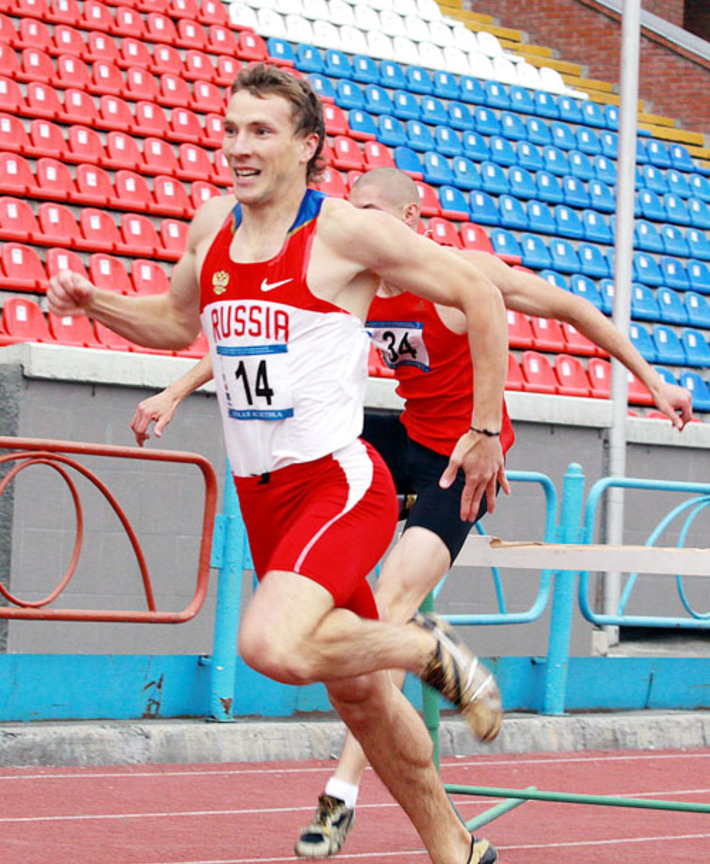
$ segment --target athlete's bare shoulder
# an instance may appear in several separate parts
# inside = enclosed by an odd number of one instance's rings
[[[324,203],[318,225],[318,238],[351,260],[360,262],[367,267],[372,265],[389,243],[392,236],[396,237],[409,230],[398,220],[386,213],[370,209],[359,209],[343,199],[328,198]]]
[[[204,240],[213,238],[237,202],[234,194],[228,194],[213,197],[200,206],[193,216],[188,235],[188,249],[195,250]]]

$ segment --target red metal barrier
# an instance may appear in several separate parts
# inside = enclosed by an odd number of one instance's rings
[[[10,482],[25,468],[41,464],[53,468],[65,480],[73,499],[77,520],[75,544],[70,564],[55,589],[40,601],[27,601],[14,596],[6,587],[0,584],[0,593],[12,606],[0,607],[0,618],[32,620],[95,621],[148,623],[182,623],[194,617],[202,606],[207,592],[211,553],[211,541],[217,501],[217,484],[215,472],[209,462],[201,456],[189,453],[37,439],[25,439],[0,436],[0,450],[12,451],[0,456],[0,463],[17,462],[0,481],[0,498]],[[126,515],[108,488],[94,473],[66,454],[94,456],[195,465],[202,473],[205,485],[205,499],[196,588],[190,603],[182,612],[161,612],[156,609],[150,577],[140,543]],[[92,483],[104,496],[118,517],[133,548],[140,571],[148,610],[98,610],[45,608],[55,600],[68,585],[77,567],[83,540],[83,515],[79,495],[67,468],[76,470]]]

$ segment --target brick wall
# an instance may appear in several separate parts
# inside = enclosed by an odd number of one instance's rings
[[[618,85],[620,77],[621,26],[618,17],[596,5],[594,0],[495,0],[470,0],[470,8],[475,11],[494,15],[501,25],[527,31],[531,43],[550,47],[559,53],[559,58],[583,65],[587,77]],[[685,53],[644,30],[641,39],[639,92],[649,111],[677,119],[684,129],[710,134],[710,64]],[[683,6],[683,0],[645,0],[643,8],[669,20],[670,14]],[[661,15],[662,9],[668,9],[668,14]]]
[[[679,27],[683,27],[684,19],[684,12],[685,0],[643,0],[642,5],[643,10],[653,14]]]

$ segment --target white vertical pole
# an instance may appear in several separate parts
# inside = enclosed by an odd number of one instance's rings
[[[639,53],[641,0],[624,0],[622,20],[621,73],[619,141],[617,182],[613,322],[618,330],[625,335],[629,333],[633,254],[634,213],[639,67]],[[626,469],[626,425],[628,388],[626,368],[613,358],[611,389],[613,409],[609,441],[609,455],[608,472],[609,476],[624,476]],[[623,489],[609,489],[606,516],[606,543],[623,545],[624,502]],[[615,614],[619,603],[621,578],[619,573],[605,573],[603,589],[603,610],[605,614]],[[607,628],[608,644],[618,643],[618,627]]]

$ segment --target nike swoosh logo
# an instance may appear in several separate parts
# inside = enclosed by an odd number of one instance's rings
[[[262,292],[267,292],[290,282],[294,280],[291,278],[272,283],[268,283],[267,278],[263,279],[260,287]]]

